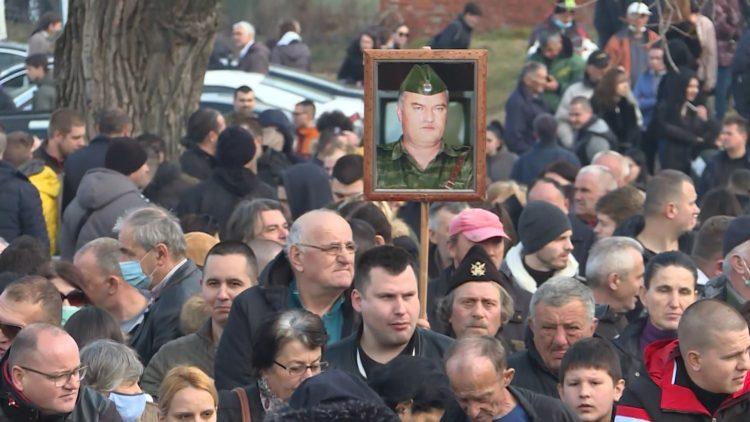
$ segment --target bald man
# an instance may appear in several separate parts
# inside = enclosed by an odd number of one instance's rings
[[[120,417],[114,404],[93,390],[81,384],[85,371],[81,364],[78,347],[73,338],[60,328],[46,323],[30,324],[19,332],[9,352],[5,354],[1,362],[4,376],[0,377],[0,420],[25,421],[121,421]]]
[[[349,298],[344,293],[351,286],[354,274],[354,258],[356,250],[351,228],[346,220],[333,211],[325,210],[314,210],[300,216],[291,226],[283,252],[270,262],[259,278],[259,285],[245,291],[236,297],[217,351],[215,361],[215,377],[217,388],[228,389],[253,383],[250,365],[253,341],[259,326],[265,317],[276,312],[296,308],[303,308],[318,315],[323,319],[328,336],[329,345],[353,333],[354,315]]]
[[[726,421],[747,421],[750,413],[750,335],[745,319],[733,308],[721,301],[708,299],[694,303],[685,310],[679,323],[677,340],[656,341],[645,348],[644,361],[648,374],[637,378],[626,390],[617,407],[615,422],[660,421],[690,421],[703,420]]]

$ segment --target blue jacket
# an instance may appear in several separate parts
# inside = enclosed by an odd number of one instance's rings
[[[663,75],[657,75],[649,70],[640,75],[634,88],[633,94],[637,101],[643,117],[643,127],[648,127],[653,117],[656,108],[658,87]]]
[[[535,117],[543,113],[548,113],[552,114],[543,101],[541,95],[535,98],[524,88],[523,84],[520,80],[518,85],[509,98],[505,107],[506,112],[505,127],[505,140],[507,145],[511,152],[518,154],[522,154],[531,148],[535,141],[533,133],[533,122]]]
[[[30,235],[49,247],[49,243],[45,221],[43,217],[41,199],[38,191],[29,181],[27,177],[7,162],[0,160],[0,237],[9,242],[22,235]]]
[[[511,179],[528,186],[532,182],[539,177],[546,166],[551,163],[560,160],[567,161],[580,168],[580,162],[574,153],[559,146],[554,143],[545,143],[540,141],[533,145],[531,149],[519,157],[515,163],[511,172]]]

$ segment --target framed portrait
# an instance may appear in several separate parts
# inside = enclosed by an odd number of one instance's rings
[[[483,199],[486,180],[485,170],[486,84],[487,50],[437,50],[422,49],[418,50],[365,50],[365,178],[365,198],[372,200],[442,201],[469,201]]]

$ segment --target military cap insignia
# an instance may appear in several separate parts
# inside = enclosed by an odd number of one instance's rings
[[[447,87],[445,83],[430,65],[426,64],[415,64],[410,70],[400,86],[400,92],[410,92],[425,95],[435,95],[447,91]]]
[[[478,261],[471,265],[471,269],[470,271],[472,276],[476,277],[483,276],[486,274],[486,266],[484,262]]]

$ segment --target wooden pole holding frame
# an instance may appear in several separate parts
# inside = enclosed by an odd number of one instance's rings
[[[420,318],[427,320],[427,309],[428,270],[429,242],[428,214],[429,206],[429,202],[424,201],[420,203],[420,230],[419,237],[420,241],[419,266],[420,267],[418,283],[418,287],[420,306]]]

